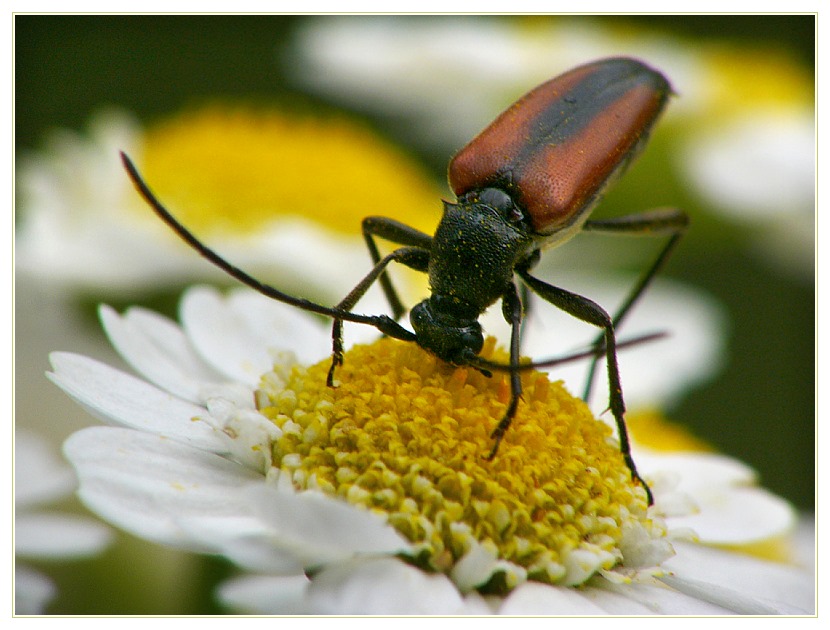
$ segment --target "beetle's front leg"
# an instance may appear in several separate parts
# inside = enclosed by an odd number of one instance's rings
[[[363,219],[362,224],[362,233],[374,265],[377,265],[382,259],[374,237],[380,237],[398,245],[416,247],[427,250],[431,250],[432,237],[409,226],[393,219],[381,216],[370,216]],[[392,311],[394,319],[398,319],[406,311],[387,273],[379,276],[379,281]]]
[[[426,271],[429,261],[430,251],[417,247],[404,247],[396,250],[379,260],[372,269],[336,307],[337,310],[350,311],[363,296],[369,288],[384,272],[390,262],[397,262],[419,271]],[[332,361],[327,378],[327,386],[333,386],[335,369],[343,363],[343,319],[334,317],[332,328]]]

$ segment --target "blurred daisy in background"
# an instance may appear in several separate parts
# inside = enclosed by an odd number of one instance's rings
[[[197,277],[222,277],[171,234],[136,194],[120,162],[119,150],[129,154],[160,199],[197,234],[236,263],[266,278],[280,278],[284,284],[337,301],[344,287],[355,285],[368,258],[359,236],[361,218],[372,213],[397,213],[426,230],[437,220],[439,190],[415,162],[363,126],[339,117],[324,118],[240,105],[211,105],[181,113],[144,129],[126,113],[101,112],[90,123],[88,133],[55,132],[43,152],[23,157],[18,175],[21,217],[16,238],[18,270],[43,282],[79,288],[98,295],[115,292],[132,294],[183,285]],[[312,233],[323,249],[312,249],[305,243]]]
[[[476,17],[373,17],[367,20],[348,16],[307,22],[295,35],[295,50],[302,62],[287,69],[294,80],[341,103],[391,119],[407,134],[407,139],[421,145],[436,147],[450,154],[462,147],[499,113],[531,88],[571,68],[601,57],[627,54],[649,59],[675,81],[677,69],[687,70],[679,62],[665,68],[663,62],[672,48],[673,41],[660,34],[615,32],[585,18],[576,20],[535,18],[502,20]]]
[[[201,287],[184,294],[181,325],[139,307],[120,315],[106,307],[100,314],[110,340],[140,379],[78,354],[54,353],[50,378],[79,403],[112,426],[86,428],[70,437],[64,448],[81,481],[79,496],[90,509],[122,528],[148,540],[203,553],[221,554],[252,573],[222,585],[219,598],[234,609],[258,613],[373,614],[810,614],[813,609],[812,572],[798,566],[784,543],[797,522],[788,503],[754,485],[754,472],[730,458],[693,450],[683,438],[636,448],[634,455],[654,493],[655,505],[648,509],[644,490],[633,483],[609,428],[544,374],[527,375],[522,408],[493,462],[483,460],[491,424],[506,406],[504,377],[486,378],[473,370],[448,368],[415,345],[386,340],[351,348],[337,374],[338,388],[326,387],[327,353],[312,367],[305,358],[329,344],[329,328],[307,315],[242,289],[227,297]],[[774,562],[746,554],[766,546],[783,550]]]
[[[360,111],[369,111],[400,126],[408,141],[451,153],[462,146],[520,94],[564,70],[600,57],[626,55],[642,58],[668,75],[679,98],[673,100],[663,123],[668,126],[674,158],[657,165],[650,182],[682,181],[703,209],[746,227],[753,239],[752,249],[761,259],[808,281],[813,277],[815,225],[815,133],[812,78],[778,49],[685,41],[679,37],[581,17],[552,19],[533,18],[505,20],[457,17],[445,18],[344,17],[308,22],[295,39],[296,53],[305,62],[288,67],[295,80],[308,88]],[[763,69],[764,80],[758,80],[759,69]]]
[[[18,429],[15,433],[15,448],[14,467],[15,477],[14,536],[15,558],[14,578],[15,584],[15,614],[24,615],[43,614],[50,601],[56,594],[56,588],[49,578],[27,565],[24,561],[49,562],[68,561],[90,557],[104,550],[111,540],[111,531],[97,520],[49,509],[48,504],[70,497],[78,484],[72,470],[51,449],[49,443],[33,433]]]
[[[710,56],[715,81],[720,78],[721,83],[712,98],[711,109],[721,113],[717,120],[688,135],[685,147],[681,147],[681,170],[705,207],[714,209],[725,219],[747,233],[750,243],[749,250],[757,259],[787,273],[792,278],[801,282],[814,282],[815,248],[815,173],[816,133],[811,88],[807,77],[794,73],[794,68],[772,54],[760,59],[751,53],[737,54],[731,50]],[[764,66],[765,80],[758,82],[750,70],[760,64]]]

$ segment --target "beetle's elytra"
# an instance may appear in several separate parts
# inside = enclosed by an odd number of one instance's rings
[[[640,476],[633,461],[624,418],[625,408],[616,354],[616,328],[668,258],[689,223],[685,213],[672,207],[606,220],[589,220],[589,215],[606,185],[626,166],[642,146],[672,92],[665,76],[633,58],[609,58],[580,66],[533,89],[509,108],[450,161],[448,181],[458,201],[444,203],[444,214],[432,236],[390,218],[370,216],[362,221],[362,232],[375,266],[334,308],[288,294],[263,283],[229,263],[197,239],[162,206],[124,153],[123,163],[141,195],[175,232],[207,259],[243,283],[269,297],[332,318],[332,363],[327,382],[332,386],[335,369],[343,362],[343,321],[371,325],[387,336],[416,343],[450,364],[470,366],[487,374],[496,369],[510,374],[511,394],[505,413],[492,431],[493,444],[486,458],[492,459],[516,414],[521,396],[520,369],[553,364],[558,360],[520,365],[520,332],[527,291],[601,330],[593,348],[588,388],[599,356],[606,358],[609,387],[609,407],[617,424],[621,452],[633,476],[644,487],[650,505],[653,501],[650,489]],[[580,231],[632,234],[663,235],[670,237],[655,261],[647,268],[613,317],[591,300],[536,278],[530,273],[545,247],[563,242]],[[478,356],[484,342],[479,316],[499,299],[504,318],[511,326],[509,365],[495,364]],[[397,322],[406,310],[385,270],[392,261],[429,274],[430,295],[410,310],[411,331]],[[375,281],[380,282],[394,316],[358,314],[352,309]],[[382,258],[375,238],[384,239],[402,246]]]
[[[535,233],[551,234],[579,222],[591,209],[604,185],[632,159],[665,105],[672,89],[664,76],[632,58],[614,58],[581,66],[542,84],[526,94],[502,114],[452,159],[449,168],[449,180],[454,193],[459,196],[486,186],[506,191],[526,213]]]

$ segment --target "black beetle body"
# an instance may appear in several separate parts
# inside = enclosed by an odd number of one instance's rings
[[[448,363],[468,365],[470,353],[478,355],[483,344],[483,337],[478,319],[481,313],[504,295],[513,280],[514,270],[536,247],[522,215],[504,192],[497,189],[484,189],[480,195],[468,194],[461,198],[458,204],[445,203],[443,217],[433,237],[428,269],[431,296],[411,309],[410,320],[420,345]]]

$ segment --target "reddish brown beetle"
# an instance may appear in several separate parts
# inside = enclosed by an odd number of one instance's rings
[[[148,188],[129,159],[122,154],[123,162],[142,196],[179,235],[205,257],[237,279],[269,297],[333,319],[333,355],[328,381],[332,385],[335,368],[343,362],[343,320],[371,325],[387,336],[416,343],[450,364],[471,366],[481,371],[505,370],[510,372],[511,396],[505,413],[491,434],[494,442],[487,459],[492,459],[515,415],[521,395],[520,370],[562,362],[578,356],[592,356],[591,376],[600,354],[606,357],[610,391],[609,406],[617,424],[621,451],[634,479],[643,484],[651,504],[652,495],[633,462],[624,417],[625,409],[616,354],[619,346],[614,331],[676,246],[689,221],[678,209],[663,209],[607,220],[587,220],[605,187],[622,171],[642,146],[672,92],[664,75],[631,58],[611,58],[580,66],[535,88],[510,107],[451,160],[448,179],[458,202],[444,202],[444,213],[433,237],[390,218],[372,216],[362,220],[362,231],[375,267],[336,307],[327,307],[265,285],[229,263],[200,242],[165,209]],[[582,231],[591,231],[670,236],[668,242],[613,317],[594,302],[529,275],[544,248],[562,243]],[[520,364],[520,328],[529,289],[561,310],[601,329],[592,351],[535,364]],[[510,365],[495,364],[479,357],[484,337],[478,318],[499,299],[511,330]],[[406,311],[384,269],[393,261],[428,274],[431,295],[410,310],[411,332],[395,321]],[[380,282],[395,317],[360,315],[351,311],[375,280]],[[376,242],[377,236],[403,246],[381,258]]]

